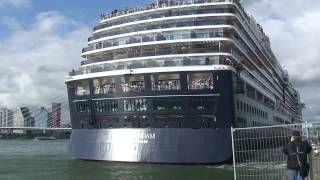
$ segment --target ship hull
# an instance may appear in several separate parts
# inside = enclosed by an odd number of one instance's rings
[[[76,129],[72,130],[71,140],[69,150],[71,155],[77,159],[90,160],[115,161],[124,162],[167,163],[180,164],[188,163],[197,164],[218,163],[227,161],[232,157],[230,129],[177,129],[161,128],[131,129]]]

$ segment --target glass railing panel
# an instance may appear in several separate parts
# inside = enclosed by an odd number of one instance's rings
[[[123,93],[124,92],[140,92],[145,90],[144,83],[144,82],[134,81],[135,82],[126,83],[122,83],[121,85]]]
[[[104,94],[115,93],[116,91],[115,83],[111,84],[104,84],[100,86],[96,86],[95,89],[95,94]]]
[[[124,111],[146,111],[147,109],[147,100],[145,99],[125,99],[123,105],[124,103]]]
[[[210,44],[201,44],[195,43],[197,44],[191,44],[187,46],[177,47],[179,46],[173,46],[167,50],[157,50],[158,49],[164,49],[169,47],[160,48],[159,46],[156,50],[154,50],[147,51],[135,53],[115,54],[115,51],[113,56],[108,56],[90,61],[93,62],[101,62],[111,60],[124,59],[128,58],[145,57],[149,56],[152,60],[152,56],[167,55],[175,54],[202,53],[210,53],[221,52],[230,53],[238,59],[243,60],[245,57],[239,54],[238,50],[230,44],[221,43],[220,49],[218,43]],[[70,73],[71,77],[73,75],[86,74],[88,73],[115,70],[132,69],[150,67],[144,62],[140,61],[136,61],[133,63],[125,63],[122,65],[112,66],[112,65],[104,67],[96,67],[96,66],[84,69],[79,72],[79,70],[75,70]],[[216,61],[208,61],[208,64],[205,59],[200,61],[194,60],[196,61],[180,60],[174,60],[170,59],[165,61],[157,61],[158,64],[153,67],[169,67],[191,65],[204,65],[217,64]],[[237,65],[236,61],[229,63],[226,61],[220,61],[219,64],[231,65],[236,67]]]
[[[102,20],[111,18],[127,14],[132,13],[148,10],[154,9],[161,8],[176,6],[186,5],[193,4],[210,3],[225,2],[233,2],[233,0],[164,0],[160,1],[157,2],[159,3],[155,3],[140,7],[137,8],[117,10],[112,11],[111,13],[102,15],[101,18]]]
[[[225,20],[219,19],[216,19],[212,20],[195,20],[183,22],[179,22],[182,20],[170,20],[175,22],[165,23],[162,22],[164,21],[157,22],[158,25],[146,24],[142,24],[142,26],[126,26],[128,27],[114,29],[112,32],[108,31],[102,34],[97,35],[93,35],[95,36],[89,38],[90,40],[94,40],[102,38],[116,35],[129,33],[134,32],[150,30],[159,29],[171,28],[182,27],[195,26],[208,25],[227,24]]]
[[[211,73],[189,73],[188,76],[188,89],[191,90],[213,90],[215,84],[213,78],[213,74]]]
[[[172,40],[191,39],[205,38],[224,37],[229,37],[226,33],[225,36],[222,30],[217,30],[219,31],[200,31],[202,32],[193,31],[182,33],[176,33],[160,35],[158,34],[152,34],[148,36],[137,36],[129,37],[132,39],[125,40],[113,39],[113,40],[109,42],[104,42],[101,46],[102,42],[94,44],[95,48],[96,49],[94,49],[90,47],[84,49],[88,50],[86,52],[90,50],[94,50],[111,47],[110,45],[114,46],[118,46],[130,44],[134,44],[144,42],[151,42],[167,40]]]
[[[82,80],[75,82],[74,88],[75,90],[75,94],[76,96],[80,96],[89,95],[90,94],[89,85],[89,81],[87,80]]]
[[[152,90],[157,91],[168,91],[177,90],[181,90],[181,84],[179,79],[174,79],[172,80],[163,80],[155,82],[152,82]]]

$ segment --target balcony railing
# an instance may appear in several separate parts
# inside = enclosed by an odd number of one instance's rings
[[[171,40],[193,39],[208,38],[212,38],[221,37],[230,38],[231,36],[222,32],[216,31],[211,31],[201,32],[193,31],[195,32],[181,33],[175,33],[163,35],[161,34],[154,34],[147,38],[143,36],[133,36],[129,38],[126,40],[121,40],[125,42],[119,43],[121,39],[113,39],[112,42],[104,43],[100,42],[95,44],[95,48],[92,46],[88,46],[90,47],[83,48],[82,53],[88,52],[90,51],[102,49],[106,48],[119,46],[131,44],[135,44],[147,42],[153,42]]]
[[[152,82],[152,90],[157,91],[168,91],[179,90],[181,89],[180,80],[178,79],[174,80],[160,80],[157,82]]]
[[[126,83],[122,83],[121,85],[123,92],[140,92],[145,90],[144,82],[142,81],[133,81],[135,82]]]
[[[77,89],[75,93],[77,97],[78,96],[83,96],[91,94],[90,93],[89,89]]]
[[[225,2],[233,2],[237,0],[158,0],[158,3],[154,3],[140,7],[135,8],[117,9],[108,14],[101,15],[101,20],[103,20],[116,17],[119,16],[131,13],[134,13],[142,11],[154,9],[161,8],[176,6],[186,5],[193,4],[210,3]]]
[[[220,19],[202,20],[193,20],[192,18],[192,21],[182,22],[169,22],[171,23],[161,21],[160,24],[146,24],[142,26],[129,26],[125,28],[121,28],[111,32],[106,32],[102,34],[97,34],[93,36],[88,38],[88,42],[102,38],[107,37],[123,34],[136,32],[143,31],[159,29],[177,28],[182,27],[198,26],[215,25],[228,25],[229,23],[228,21]]]
[[[117,70],[133,69],[140,68],[164,67],[182,66],[186,66],[195,65],[186,60],[186,62],[181,60],[181,62],[177,64],[178,63],[172,63],[172,61],[160,64],[151,62],[152,56],[167,55],[186,54],[197,53],[229,53],[236,57],[242,57],[230,48],[221,47],[220,49],[211,47],[213,48],[187,48],[183,50],[179,49],[173,50],[157,50],[138,53],[127,53],[120,56],[108,56],[101,59],[96,59],[95,62],[102,62],[111,60],[115,60],[125,58],[149,57],[151,58],[146,62],[139,61],[140,63],[136,65],[130,64],[127,65],[124,63],[116,65],[116,67],[114,63],[107,63],[111,65],[107,67],[107,64],[102,65],[104,66],[97,65],[93,67],[89,67],[84,69],[73,70],[68,74],[71,76],[99,72]],[[213,60],[206,64],[198,64],[201,65],[211,65],[218,64],[218,62],[214,62]],[[231,65],[234,63],[229,63],[221,60],[220,64]]]
[[[214,88],[214,82],[213,84],[212,80],[208,80],[202,79],[204,80],[193,81],[195,82],[189,82],[188,85],[188,89],[191,90],[213,90]]]
[[[130,17],[130,16],[115,22],[105,24],[100,24],[94,27],[94,31],[95,31],[106,28],[122,24],[135,22],[138,21],[142,21],[150,19],[154,19],[168,17],[182,16],[191,15],[207,14],[218,13],[236,13],[231,9],[214,9],[210,8],[212,9],[208,9],[190,10],[185,10],[177,12],[165,12],[158,14],[151,14],[146,16],[146,15],[140,17],[138,16]]]
[[[95,89],[95,94],[106,94],[115,93],[116,91],[115,83],[111,83],[113,84],[107,84],[99,86],[96,86]]]

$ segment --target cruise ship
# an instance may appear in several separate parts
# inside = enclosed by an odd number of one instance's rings
[[[194,164],[226,162],[232,158],[231,127],[249,127],[288,124],[302,122],[302,114],[299,94],[290,81],[288,73],[277,60],[271,49],[270,40],[261,27],[243,8],[238,0],[159,0],[155,3],[135,8],[116,9],[109,13],[101,15],[99,24],[93,28],[93,34],[88,39],[88,46],[82,50],[80,67],[72,70],[66,78],[72,124],[72,132],[69,150],[71,155],[77,159],[131,162]]]

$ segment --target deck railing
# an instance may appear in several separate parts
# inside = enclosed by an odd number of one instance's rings
[[[103,20],[113,18],[118,16],[125,15],[130,13],[134,13],[142,11],[154,9],[161,8],[176,6],[186,5],[193,4],[210,3],[223,2],[233,2],[238,0],[157,0],[157,3],[154,3],[139,7],[133,8],[116,9],[111,12],[110,13],[101,15],[101,20]]]

